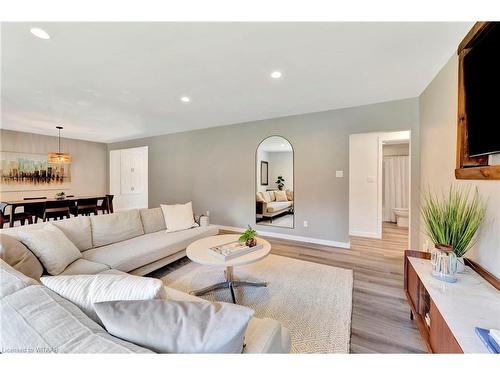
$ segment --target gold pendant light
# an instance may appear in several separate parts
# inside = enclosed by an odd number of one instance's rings
[[[69,153],[61,153],[61,130],[64,128],[61,126],[57,126],[56,128],[57,128],[59,133],[58,138],[58,152],[50,152],[48,155],[48,163],[51,164],[70,164],[71,162],[71,157]]]

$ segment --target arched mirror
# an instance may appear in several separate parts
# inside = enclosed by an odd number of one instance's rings
[[[256,223],[260,225],[265,225],[292,228],[294,227],[294,156],[292,146],[288,140],[280,136],[270,136],[262,141],[259,145],[256,152]]]

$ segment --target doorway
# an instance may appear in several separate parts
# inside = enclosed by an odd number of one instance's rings
[[[404,242],[409,244],[411,221],[411,136],[410,130],[394,132],[379,132],[351,134],[349,138],[349,234],[353,236],[379,239],[383,239],[383,234],[389,229],[393,228],[400,236],[404,236]],[[386,175],[388,180],[383,183]]]

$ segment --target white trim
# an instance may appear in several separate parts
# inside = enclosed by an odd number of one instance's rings
[[[365,237],[370,238],[381,239],[382,237],[380,233],[373,232],[355,231],[350,231],[349,234],[351,236]]]
[[[350,249],[350,242],[344,242],[334,241],[316,238],[300,236],[279,233],[273,232],[265,232],[259,230],[258,233],[263,236],[275,238],[285,239],[295,241],[311,243],[340,248]],[[213,224],[220,229],[225,230],[243,232],[248,228],[242,228]]]

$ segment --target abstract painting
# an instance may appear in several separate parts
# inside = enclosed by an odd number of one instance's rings
[[[10,152],[0,151],[0,191],[27,191],[57,189],[69,188],[71,180],[70,164],[58,164],[48,163],[48,154],[37,154]]]

